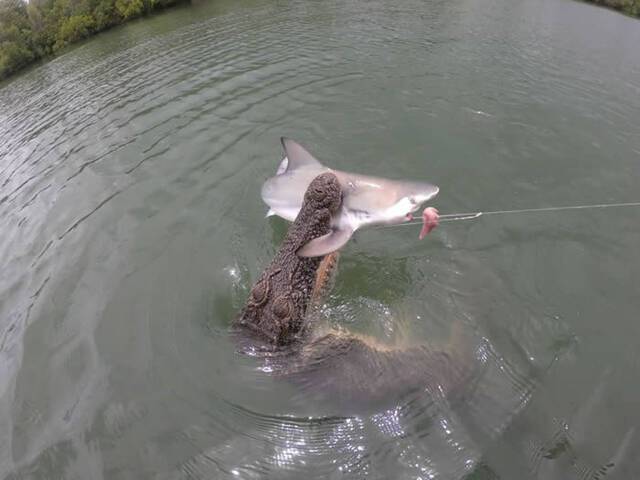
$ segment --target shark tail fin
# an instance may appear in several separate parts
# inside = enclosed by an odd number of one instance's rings
[[[354,230],[350,228],[334,228],[332,231],[325,235],[315,238],[303,246],[296,252],[299,257],[315,257],[327,255],[340,249],[346,244],[353,234]]]

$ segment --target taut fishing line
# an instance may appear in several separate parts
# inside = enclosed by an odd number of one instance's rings
[[[476,219],[482,216],[512,214],[550,212],[585,209],[600,209],[609,208],[632,207],[640,207],[640,202],[631,202],[629,203],[618,203],[602,204],[582,205],[538,208],[491,211],[487,212],[481,211],[449,214],[439,215],[439,222],[446,222],[468,220]],[[422,224],[422,220],[413,220],[405,223],[390,225],[384,225],[384,227],[397,227],[409,225]]]

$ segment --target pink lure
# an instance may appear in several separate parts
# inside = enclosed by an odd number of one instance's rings
[[[419,235],[419,239],[421,240],[436,227],[438,226],[439,222],[439,214],[438,210],[432,207],[428,207],[424,209],[422,216],[423,222],[423,226],[421,231]]]

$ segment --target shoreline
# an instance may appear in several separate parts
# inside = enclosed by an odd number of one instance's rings
[[[136,20],[155,15],[171,9],[187,6],[195,2],[191,0],[132,0],[126,4],[118,0],[104,0],[92,9],[55,17],[56,0],[47,0],[37,3],[25,3],[21,0],[0,0],[0,28],[0,38],[7,39],[0,46],[0,85],[4,85],[17,75],[44,62],[47,62],[65,53],[70,47],[75,46],[99,34]]]
[[[605,8],[621,13],[634,18],[640,18],[640,0],[579,0],[583,2]]]

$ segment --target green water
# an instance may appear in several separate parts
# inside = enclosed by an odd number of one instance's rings
[[[107,32],[0,87],[0,477],[12,479],[340,478],[421,479],[631,479],[640,475],[639,401],[640,210],[635,208],[485,217],[442,225],[422,242],[416,226],[362,231],[344,250],[339,275],[323,312],[333,324],[390,341],[401,333],[438,347],[457,323],[471,340],[480,372],[457,405],[422,392],[377,412],[344,413],[271,377],[256,359],[240,355],[228,330],[252,282],[274,253],[287,225],[265,215],[258,190],[280,161],[280,135],[296,138],[330,166],[374,175],[431,181],[442,189],[433,203],[442,213],[640,201],[640,21],[569,0],[247,1],[220,1],[174,10]]]

